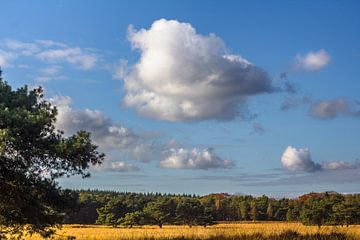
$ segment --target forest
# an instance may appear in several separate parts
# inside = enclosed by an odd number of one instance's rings
[[[232,195],[225,193],[210,194],[205,196],[189,195],[178,195],[154,193],[134,193],[91,190],[67,191],[73,202],[72,209],[67,212],[63,222],[67,224],[99,224],[113,226],[121,225],[131,227],[135,225],[157,225],[161,228],[164,224],[193,226],[198,225],[206,226],[225,221],[299,221],[306,225],[317,225],[319,229],[323,225],[347,225],[360,223],[360,194],[340,194],[335,192],[313,193],[306,194],[293,199],[285,198],[277,199],[265,196],[255,197],[248,195]]]

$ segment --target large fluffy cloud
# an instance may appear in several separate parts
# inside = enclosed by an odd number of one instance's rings
[[[281,157],[281,160],[283,167],[289,170],[296,171],[309,171],[309,172],[318,170],[322,167],[320,165],[313,162],[311,158],[311,154],[308,148],[297,148],[290,146],[288,146],[283,153]]]
[[[320,170],[336,170],[353,169],[360,168],[360,160],[355,161],[355,163],[351,163],[343,161],[324,162],[321,164],[316,163],[312,160],[310,150],[307,148],[297,148],[290,146],[288,146],[283,153],[281,157],[281,161],[284,168],[291,171],[299,171],[312,172]]]
[[[308,71],[312,71],[319,70],[323,68],[328,64],[330,63],[331,59],[330,55],[323,49],[314,52],[310,52],[305,55],[306,56],[301,56],[299,53],[296,57],[295,68],[298,70]]]
[[[313,117],[323,119],[331,119],[342,115],[349,116],[360,117],[359,103],[352,103],[347,100],[343,98],[338,98],[336,99],[330,100],[328,101],[324,100],[315,102],[312,106],[310,112]]]
[[[171,148],[167,157],[160,162],[160,166],[164,168],[189,169],[204,169],[227,168],[231,168],[235,165],[232,161],[223,159],[215,154],[212,148],[208,148],[203,150],[196,148],[191,149],[193,150],[189,150],[182,148]]]
[[[129,107],[135,107],[140,114],[148,117],[173,121],[188,121],[208,119],[232,119],[245,113],[243,106],[249,96],[272,91],[272,83],[266,73],[241,56],[228,54],[223,41],[218,37],[212,34],[206,36],[198,34],[190,24],[176,21],[162,19],[154,22],[149,29],[134,30],[130,28],[129,37],[132,47],[140,52],[140,59],[124,77],[126,93],[124,100],[125,105]],[[125,72],[121,71],[121,75]]]

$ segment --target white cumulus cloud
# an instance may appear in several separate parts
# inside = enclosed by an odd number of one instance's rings
[[[308,172],[321,171],[319,170],[325,171],[338,170],[351,169],[355,169],[360,168],[360,160],[357,160],[353,163],[343,161],[339,161],[323,162],[320,164],[316,163],[312,160],[310,150],[307,148],[297,148],[290,146],[288,146],[283,153],[281,157],[281,161],[284,168],[288,170],[295,171],[303,171]]]
[[[141,115],[153,118],[174,121],[192,121],[210,119],[228,120],[240,116],[244,116],[246,111],[243,107],[248,97],[254,95],[273,91],[272,82],[264,71],[257,67],[241,56],[228,54],[224,42],[218,37],[213,34],[201,35],[189,24],[171,20],[160,19],[154,22],[149,29],[134,30],[130,27],[128,36],[133,48],[140,52],[140,59],[131,69],[129,73],[124,72],[123,64],[120,64],[120,71],[115,76],[124,78],[126,94],[124,100],[124,104],[129,107],[135,107]]]
[[[164,168],[187,169],[204,169],[227,168],[231,168],[235,165],[232,161],[223,159],[215,154],[212,148],[208,148],[203,150],[197,149],[199,148],[194,148],[190,150],[182,148],[171,148],[167,157],[160,162],[160,166]]]
[[[320,165],[313,162],[309,149],[305,148],[297,148],[290,146],[288,146],[283,153],[281,157],[281,161],[284,168],[293,171],[303,171],[310,172],[315,171],[320,169],[321,167]]]
[[[320,49],[320,50],[314,52],[310,52],[303,56],[299,54],[298,53],[295,59],[295,67],[297,70],[308,71],[314,71],[319,70],[323,68],[330,63],[331,59],[330,55],[324,49]]]

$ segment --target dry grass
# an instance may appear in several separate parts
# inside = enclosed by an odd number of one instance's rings
[[[260,233],[266,236],[279,234],[288,230],[296,231],[301,234],[314,234],[319,233],[324,234],[328,234],[332,232],[345,233],[358,239],[360,239],[360,225],[345,227],[331,227],[329,226],[321,227],[320,231],[316,226],[305,226],[299,223],[272,222],[248,223],[233,223],[219,224],[204,228],[199,226],[190,228],[186,226],[165,226],[161,229],[156,226],[148,226],[128,228],[114,228],[103,226],[99,226],[69,225],[65,225],[61,230],[57,231],[57,235],[54,239],[67,239],[67,236],[75,236],[77,240],[132,240],[151,239],[155,240],[159,239],[177,239],[181,238],[190,239],[207,239],[219,236],[224,236],[228,238],[239,236],[244,234],[248,235]],[[37,240],[42,239],[38,236],[33,236],[30,240]]]

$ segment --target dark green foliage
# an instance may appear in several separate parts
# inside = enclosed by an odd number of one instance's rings
[[[307,225],[316,225],[320,228],[325,222],[328,218],[328,214],[329,214],[324,204],[325,203],[323,203],[319,201],[313,200],[311,201],[305,205],[301,213],[301,222]]]
[[[255,201],[253,201],[251,202],[250,211],[250,215],[249,213],[251,220],[255,221],[258,220],[259,216],[259,211],[258,213],[257,205]]]
[[[359,201],[355,201],[352,199],[348,199],[346,200],[338,203],[332,206],[333,217],[332,218],[332,224],[335,225],[339,224],[348,226],[351,224],[357,224],[359,223],[360,215],[360,203]]]
[[[347,225],[360,223],[360,195],[343,195],[335,193],[313,193],[304,195],[296,199],[275,199],[262,196],[257,198],[250,196],[234,196],[226,194],[213,194],[205,196],[174,195],[168,194],[150,193],[146,194],[140,193],[120,193],[108,191],[79,191],[74,195],[78,196],[78,204],[81,208],[76,212],[71,214],[77,218],[67,217],[67,223],[77,223],[94,224],[97,218],[97,223],[112,225],[120,225],[130,226],[148,224],[152,224],[160,226],[167,224],[185,224],[190,226],[197,225],[207,226],[219,221],[233,220],[237,221],[241,220],[272,221],[301,221],[307,225]],[[115,201],[118,205],[114,206]]]
[[[179,223],[184,225],[188,225],[190,227],[194,225],[204,225],[205,215],[205,209],[204,207],[198,199],[190,198],[186,198],[179,202],[176,208],[176,217]]]
[[[250,219],[249,213],[250,211],[250,207],[248,202],[244,200],[240,202],[240,210],[241,216],[240,220],[244,220],[246,221]]]
[[[175,200],[170,198],[171,199],[165,198],[158,198],[155,202],[151,202],[145,207],[144,211],[147,216],[148,216],[149,220],[149,222],[159,226],[161,228],[163,224],[170,224],[174,223],[176,217],[175,213],[177,206]]]
[[[147,217],[145,213],[141,211],[137,211],[133,212],[127,213],[126,214],[122,219],[121,217],[120,221],[119,221],[121,225],[127,226],[131,228],[132,226],[137,225],[135,226],[140,226],[147,223]]]
[[[127,206],[124,202],[119,199],[114,198],[109,201],[106,205],[98,209],[97,208],[98,216],[96,223],[99,224],[114,226],[118,225],[121,218],[122,218],[127,214],[125,213],[131,212],[129,206]]]
[[[5,82],[0,79],[0,205],[0,224],[6,227],[12,233],[20,233],[24,227],[29,233],[38,232],[46,237],[53,232],[48,228],[62,222],[66,208],[70,207],[73,200],[69,193],[60,189],[55,181],[58,177],[79,174],[86,178],[88,174],[87,170],[91,164],[99,164],[103,159],[104,155],[96,151],[97,147],[92,144],[89,133],[81,131],[72,136],[65,138],[62,132],[55,129],[55,123],[57,112],[56,108],[43,99],[43,92],[41,88],[29,90],[27,86],[14,90]]]

